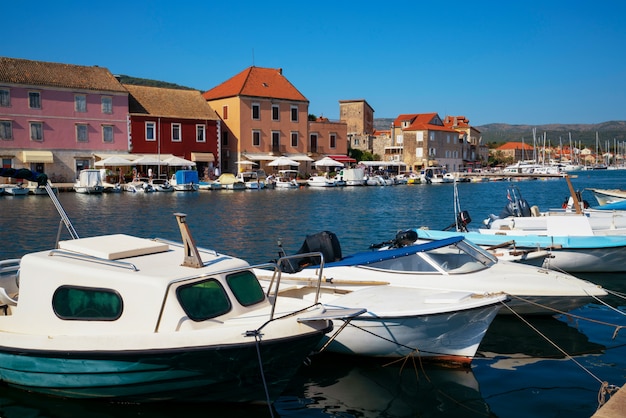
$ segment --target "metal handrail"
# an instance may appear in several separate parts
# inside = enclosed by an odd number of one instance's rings
[[[56,249],[54,249],[49,252],[48,256],[60,256],[79,260],[97,263],[131,270],[135,271],[139,270],[134,264],[127,262],[116,260],[111,260],[93,256]]]

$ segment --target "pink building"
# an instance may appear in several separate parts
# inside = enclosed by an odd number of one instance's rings
[[[0,156],[3,167],[27,168],[48,174],[52,181],[63,181],[72,182],[79,171],[85,168],[93,168],[94,153],[116,153],[129,151],[128,116],[128,92],[106,68],[82,66],[0,57]]]

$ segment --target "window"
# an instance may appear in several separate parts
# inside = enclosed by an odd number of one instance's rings
[[[86,124],[77,124],[76,127],[76,138],[78,142],[88,142],[88,125]]]
[[[224,131],[222,134],[222,145],[224,146],[228,146],[229,139],[229,135],[228,131]]]
[[[67,320],[88,320],[111,321],[118,319],[122,315],[123,305],[121,297],[117,292],[111,290],[94,288],[67,286],[61,286],[54,292],[52,300],[52,306],[55,313],[59,318]]]
[[[113,131],[113,126],[111,125],[103,125],[102,128],[103,142],[107,143],[111,143],[114,142]]]
[[[272,120],[275,121],[279,121],[279,105],[272,105]]]
[[[294,122],[298,122],[298,107],[296,106],[291,106],[290,110],[291,112],[291,121]]]
[[[257,130],[254,130],[252,133],[252,145],[258,147],[260,146],[260,142],[261,132]]]
[[[4,120],[6,121],[0,121],[0,140],[11,140],[13,139],[12,130],[12,121],[8,121]]]
[[[280,132],[276,131],[272,131],[271,136],[272,134],[272,151],[275,152],[280,152],[280,148],[279,150],[280,144]]]
[[[224,105],[222,109],[222,116],[224,120],[227,120],[228,118],[228,106],[226,105]]]
[[[155,141],[156,139],[155,134],[155,130],[156,126],[155,122],[146,122],[146,137],[146,141]]]
[[[78,172],[82,171],[80,170],[88,169],[90,168],[91,160],[89,159],[77,159],[75,160],[76,170]]]
[[[291,132],[291,146],[295,148],[296,147],[298,147],[298,136],[299,138],[298,132]]]
[[[260,120],[260,105],[257,103],[253,103],[252,106],[252,119],[255,120]]]
[[[205,125],[196,125],[196,141],[199,142],[206,142],[206,129]]]
[[[32,91],[28,93],[29,101],[29,108],[34,109],[41,109],[41,101],[40,92],[32,92]]]
[[[310,152],[317,152],[317,148],[318,136],[316,133],[312,133],[311,135],[310,133]]]
[[[249,271],[241,271],[227,276],[226,280],[235,297],[240,304],[244,306],[250,306],[265,300],[265,295],[255,275]]]
[[[86,112],[87,110],[86,96],[84,95],[75,95],[75,111],[78,112]]]
[[[332,133],[331,133],[329,138],[330,142],[330,148],[336,148],[336,134]]]
[[[10,90],[6,89],[0,89],[0,107],[10,107],[11,103],[10,98]]]
[[[176,291],[177,297],[183,309],[189,318],[194,321],[202,321],[225,314],[231,310],[231,303],[225,291],[222,287],[219,282],[213,279],[203,281],[181,286]]]
[[[2,158],[2,168],[12,168],[12,158]]]
[[[173,123],[171,127],[171,138],[172,142],[181,142],[181,124],[179,123]]]
[[[112,114],[113,112],[112,102],[112,98],[108,96],[103,96],[101,99],[101,107],[102,113],[107,114]]]
[[[41,122],[30,122],[30,136],[31,140],[36,141],[42,141],[43,139],[43,123]]]

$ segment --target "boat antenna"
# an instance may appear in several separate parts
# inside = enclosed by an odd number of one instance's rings
[[[184,260],[181,266],[197,268],[203,267],[203,263],[186,221],[186,214],[182,213],[173,213],[176,217],[179,226],[184,247]]]

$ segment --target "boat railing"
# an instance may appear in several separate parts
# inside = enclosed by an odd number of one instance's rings
[[[5,275],[14,275],[19,270],[20,266],[20,259],[8,259],[6,260],[1,260],[0,263],[0,276]]]
[[[102,264],[117,267],[123,268],[135,271],[139,270],[134,264],[127,262],[116,260],[111,260],[107,259],[84,254],[77,253],[58,249],[54,249],[49,252],[48,256],[60,256],[84,261]]]
[[[274,291],[275,295],[277,295],[278,289],[280,287],[280,283],[282,272],[281,266],[291,265],[290,260],[313,257],[311,258],[319,258],[320,260],[319,266],[315,269],[318,275],[316,286],[316,293],[314,303],[318,303],[322,281],[324,264],[324,258],[322,252],[311,252],[309,253],[305,253],[289,255],[284,255],[278,259],[274,266],[274,271],[268,287],[267,295],[269,296],[272,291],[272,287],[276,281],[276,287]]]

